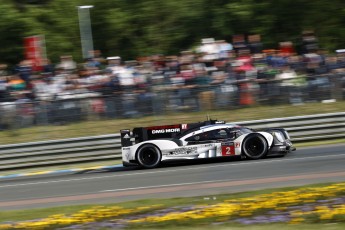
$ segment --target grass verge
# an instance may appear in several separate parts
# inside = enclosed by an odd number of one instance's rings
[[[141,219],[145,215],[156,215],[155,212],[164,210],[158,217],[174,213],[174,210],[182,207],[193,210],[201,208],[215,207],[235,202],[240,212],[244,210],[246,215],[249,206],[263,206],[257,210],[263,213],[272,210],[285,210],[283,203],[287,207],[295,207],[296,210],[292,210],[292,215],[302,212],[302,209],[310,206],[295,206],[317,203],[314,208],[321,211],[321,205],[328,205],[328,203],[324,203],[328,196],[332,200],[337,199],[337,196],[344,196],[344,183],[323,183],[304,186],[269,189],[229,194],[223,194],[185,198],[159,199],[143,200],[119,203],[115,204],[95,205],[61,206],[61,207],[15,211],[0,211],[1,220],[0,225],[4,223],[31,220],[35,220],[55,216],[57,217],[63,213],[65,215],[72,215],[79,212],[86,214],[88,220],[93,220],[92,215],[98,216],[97,209],[110,211],[115,206],[119,212],[126,210],[141,210],[139,215],[131,213],[124,213],[120,218],[131,220],[132,217]],[[290,225],[278,223],[249,225],[226,221],[229,216],[210,212],[204,212],[216,217],[209,217],[193,219],[188,222],[188,218],[175,221],[165,221],[148,224],[135,225],[129,225],[130,229],[234,229],[271,229],[279,227],[282,229],[341,229],[345,226],[344,219],[345,215],[340,216],[339,221],[324,222],[320,219],[315,220],[315,224],[310,222],[306,223],[290,223]],[[332,188],[335,190],[334,194],[322,194]],[[245,217],[258,214],[256,211],[244,216]],[[268,206],[271,202],[274,204],[282,204],[275,206]],[[112,221],[117,221],[122,220],[117,217]],[[296,199],[295,194],[302,194]],[[110,219],[105,216],[100,219]],[[181,212],[189,212],[187,209]],[[258,199],[252,202],[251,199]],[[238,206],[242,201],[243,205]],[[112,229],[110,228],[100,228],[103,229]],[[333,207],[339,207],[338,204]],[[82,223],[87,224],[87,221]]]
[[[135,208],[141,206],[150,206],[159,203],[161,208],[167,208],[175,206],[186,205],[210,205],[218,203],[228,199],[236,199],[250,197],[265,194],[269,194],[275,192],[283,192],[288,191],[299,188],[305,188],[325,186],[332,184],[333,183],[321,183],[317,184],[314,184],[302,186],[298,186],[278,188],[266,189],[251,191],[228,194],[220,194],[212,196],[204,196],[188,197],[165,199],[148,199],[133,201],[119,203],[107,204],[103,204],[106,206],[119,206],[123,208]],[[30,211],[26,210],[4,211],[0,211],[1,221],[0,223],[6,221],[19,221],[35,219],[42,218],[52,215],[63,213],[70,214],[96,206],[91,204],[89,205],[83,205],[65,206],[48,208],[44,208],[30,209]],[[215,197],[216,199],[212,198]]]

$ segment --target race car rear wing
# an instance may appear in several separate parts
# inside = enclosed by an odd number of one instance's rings
[[[165,125],[159,126],[141,127],[137,127],[132,130],[132,132],[128,129],[121,130],[121,143],[122,147],[130,146],[134,143],[138,143],[149,140],[162,139],[166,139],[177,138],[182,135],[184,135],[197,129],[203,126],[214,124],[224,124],[226,121],[209,120],[204,122],[192,123],[183,124]]]

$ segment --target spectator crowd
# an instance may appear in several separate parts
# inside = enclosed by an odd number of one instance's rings
[[[163,114],[170,111],[193,111],[234,108],[256,104],[279,104],[283,103],[298,104],[317,101],[344,100],[345,50],[338,50],[331,54],[321,49],[318,45],[317,38],[312,31],[304,31],[301,49],[297,53],[295,45],[289,41],[279,43],[279,49],[263,49],[260,35],[235,35],[231,42],[209,38],[202,39],[201,44],[193,50],[182,51],[179,55],[165,56],[160,54],[144,57],[140,57],[135,60],[123,60],[118,56],[103,58],[100,51],[92,51],[84,63],[76,63],[71,56],[61,56],[59,63],[54,64],[45,59],[39,71],[34,71],[33,64],[30,60],[22,60],[12,72],[5,64],[0,65],[0,128],[4,129],[9,126],[8,119],[16,118],[15,124],[21,127],[39,124],[61,123],[86,119],[132,117],[156,114]]]

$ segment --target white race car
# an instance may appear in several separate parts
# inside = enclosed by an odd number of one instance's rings
[[[172,125],[145,127],[134,128],[131,133],[130,129],[121,130],[122,157],[123,165],[126,166],[138,165],[144,168],[155,168],[163,161],[225,157],[239,156],[250,159],[258,159],[273,155],[278,155],[283,156],[292,151],[297,150],[291,143],[290,138],[286,130],[282,128],[274,128],[258,131],[232,124],[226,123],[223,121],[210,120],[205,122]]]

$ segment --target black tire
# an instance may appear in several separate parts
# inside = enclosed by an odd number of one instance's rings
[[[136,156],[138,162],[141,167],[146,168],[153,168],[157,167],[160,163],[162,156],[160,149],[156,146],[152,144],[145,144],[138,148]]]
[[[245,156],[250,159],[258,159],[263,158],[267,155],[268,149],[268,145],[266,140],[262,135],[258,134],[249,134],[244,140],[242,144],[242,150]]]

